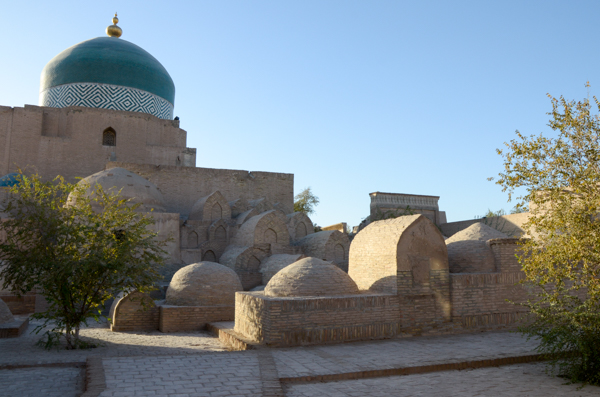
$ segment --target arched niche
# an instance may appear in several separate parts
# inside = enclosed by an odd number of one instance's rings
[[[192,220],[209,221],[213,222],[220,219],[229,220],[231,217],[231,209],[224,197],[219,191],[216,191],[211,194],[200,199],[193,206],[188,219]]]
[[[314,233],[314,227],[312,222],[308,216],[304,213],[300,212],[294,212],[286,216],[287,220],[286,222],[288,229],[290,235],[291,241],[297,241],[313,233]]]
[[[289,233],[285,221],[285,215],[277,210],[271,210],[252,217],[242,224],[236,234],[234,244],[240,246],[250,246],[264,244],[289,244]]]
[[[228,230],[229,226],[223,219],[219,219],[211,224],[208,230],[209,237],[209,241],[213,241],[217,242],[226,243],[228,240]]]
[[[116,146],[116,132],[112,127],[108,127],[103,131],[102,138],[102,145],[105,146]]]
[[[239,276],[245,290],[249,290],[261,284],[262,280],[262,276],[260,272],[260,267],[264,259],[268,253],[260,249],[254,247],[240,246],[236,246],[230,245],[220,257],[219,262],[235,271]]]
[[[188,234],[187,239],[187,248],[195,248],[198,246],[199,242],[199,238],[198,234],[194,231],[192,231]]]

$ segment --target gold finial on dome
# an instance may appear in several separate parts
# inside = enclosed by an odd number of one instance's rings
[[[115,11],[115,15],[112,19],[113,25],[111,25],[106,28],[106,32],[108,36],[113,37],[120,37],[122,34],[122,29],[116,25],[119,21],[118,16],[117,18],[117,14]]]

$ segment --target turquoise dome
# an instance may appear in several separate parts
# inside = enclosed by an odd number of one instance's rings
[[[141,112],[150,114],[163,119],[173,119],[175,87],[169,74],[156,58],[135,44],[116,37],[98,37],[77,44],[65,50],[56,56],[44,67],[41,76],[39,105],[60,108],[75,106]]]
[[[43,69],[41,77],[40,91],[61,85],[73,83],[99,83],[136,88],[159,96],[174,104],[175,88],[173,81],[167,71],[156,58],[140,47],[132,43],[116,37],[97,37],[77,44],[63,51],[52,59]]]

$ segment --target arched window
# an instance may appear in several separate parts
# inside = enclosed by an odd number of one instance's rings
[[[116,146],[116,134],[115,130],[110,127],[106,129],[105,129],[103,133],[103,143],[101,143],[105,146]]]

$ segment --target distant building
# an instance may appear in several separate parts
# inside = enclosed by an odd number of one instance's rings
[[[447,223],[445,211],[440,211],[438,204],[439,196],[417,195],[412,194],[392,193],[374,192],[369,194],[371,199],[370,208],[370,217],[371,221],[390,216],[403,215],[422,214],[437,225]]]

